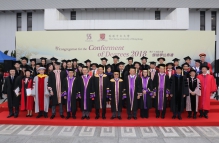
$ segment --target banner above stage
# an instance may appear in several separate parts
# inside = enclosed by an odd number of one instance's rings
[[[165,57],[166,61],[170,61],[176,57],[180,59],[183,64],[183,57],[189,56],[193,59],[199,58],[199,54],[203,52],[207,54],[207,61],[214,61],[215,37],[215,32],[211,31],[165,31],[131,30],[78,30],[76,31],[46,31],[16,32],[16,43],[17,59],[23,56],[27,56],[29,58],[36,58],[45,57],[50,58],[54,56],[60,60],[77,58],[81,62],[86,61],[84,60],[89,59],[93,62],[97,62],[100,63],[100,58],[104,57],[108,58],[110,64],[112,61],[112,56],[116,55],[120,57],[120,61],[126,62],[126,58],[130,57],[134,57],[134,61],[139,61],[142,56],[148,57],[148,61],[156,61],[158,57]]]

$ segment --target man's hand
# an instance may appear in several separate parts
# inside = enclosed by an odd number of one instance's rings
[[[143,94],[146,94],[146,90],[143,90]]]
[[[65,97],[64,95],[64,99],[67,99],[66,95]]]
[[[169,97],[169,94],[166,94],[166,97]]]
[[[3,94],[6,96],[7,98],[7,94]]]
[[[191,92],[191,95],[196,95],[195,92]]]
[[[173,94],[170,94],[170,97],[173,97]]]
[[[53,95],[53,91],[50,91],[50,95]]]
[[[186,97],[186,95],[183,95],[183,97]]]
[[[156,96],[156,92],[154,92],[154,98]]]

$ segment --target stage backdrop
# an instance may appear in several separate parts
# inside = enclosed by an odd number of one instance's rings
[[[185,62],[182,57],[189,56],[193,59],[197,59],[199,54],[203,52],[207,54],[207,61],[214,61],[215,32],[207,31],[158,31],[136,30],[78,30],[76,31],[50,31],[16,32],[16,44],[17,56],[18,60],[21,56],[26,56],[29,58],[36,58],[45,57],[50,58],[54,56],[60,60],[65,59],[71,59],[75,58],[79,59],[79,62],[84,62],[87,58],[94,62],[100,63],[100,58],[105,57],[109,59],[109,63],[112,63],[112,56],[116,55],[120,57],[120,61],[126,62],[126,58],[130,57],[130,56],[134,57],[134,61],[139,61],[142,56],[145,56],[149,58],[148,61],[156,61],[158,57],[165,57],[166,61],[170,61],[176,57],[181,59],[181,63]]]

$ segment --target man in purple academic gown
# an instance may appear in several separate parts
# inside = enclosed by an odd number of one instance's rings
[[[67,98],[66,102],[67,108],[67,115],[66,119],[69,119],[71,116],[71,112],[72,114],[72,118],[75,119],[76,119],[76,110],[77,112],[76,100],[78,93],[77,95],[78,91],[78,80],[75,76],[74,78],[74,72],[76,72],[72,69],[68,69],[68,75],[67,77],[63,79],[62,88],[62,97],[63,95],[66,100]]]
[[[155,75],[154,80],[154,87],[155,91],[154,89],[155,102],[156,114],[156,118],[159,118],[160,116],[160,112],[162,112],[161,114],[161,118],[163,119],[165,118],[166,108],[167,97],[168,97],[170,92],[169,89],[169,76],[165,74],[165,64],[160,64],[157,66],[159,69],[159,73]]]
[[[79,88],[78,86],[79,92],[79,98],[81,98],[81,104],[82,118],[81,118],[82,120],[86,118],[87,119],[89,120],[90,118],[90,112],[92,108],[92,98],[94,98],[94,92],[92,82],[92,77],[88,75],[88,67],[86,66],[85,65],[82,69],[83,75],[80,77],[79,78],[78,84]]]
[[[126,101],[127,105],[127,110],[128,118],[126,119],[130,120],[132,117],[136,120],[137,119],[138,101],[140,99],[140,95],[142,95],[142,86],[140,77],[136,76],[136,71],[135,67],[130,67],[129,74],[130,72],[130,75],[124,78],[126,79],[124,81],[126,93],[127,99]]]

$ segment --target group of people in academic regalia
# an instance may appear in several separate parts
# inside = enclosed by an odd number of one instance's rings
[[[106,119],[106,108],[111,106],[111,119],[122,119],[121,113],[123,108],[127,111],[127,119],[137,119],[137,111],[140,110],[140,118],[149,118],[149,110],[154,107],[156,114],[156,118],[165,118],[167,107],[170,107],[173,119],[178,118],[180,121],[182,118],[181,114],[185,109],[188,113],[188,118],[196,118],[199,111],[199,117],[203,117],[208,118],[208,113],[210,109],[210,97],[217,89],[216,83],[212,73],[212,69],[211,64],[205,61],[206,54],[202,53],[200,59],[196,59],[194,68],[191,65],[191,58],[188,56],[184,58],[185,62],[180,67],[179,63],[180,59],[175,58],[171,62],[164,64],[166,58],[162,57],[157,59],[158,65],[154,61],[147,63],[148,58],[143,56],[140,62],[134,62],[132,57],[127,58],[129,64],[119,61],[119,56],[113,56],[113,64],[107,64],[108,59],[106,57],[99,59],[103,62],[101,64],[93,63],[89,59],[82,63],[78,63],[78,59],[67,60],[63,60],[59,63],[57,58],[53,57],[50,59],[51,63],[47,63],[47,58],[41,57],[41,63],[36,63],[36,59],[30,59],[30,65],[28,65],[28,58],[22,56],[21,61],[15,61],[13,68],[10,69],[10,75],[5,80],[3,92],[8,98],[9,118],[13,116],[17,118],[20,110],[28,111],[26,117],[32,117],[33,110],[38,114],[36,118],[44,117],[49,118],[48,111],[50,107],[52,111],[50,119],[56,118],[56,110],[59,109],[59,114],[61,118],[71,118],[76,119],[77,108],[80,108],[82,115],[81,119],[90,119],[90,112],[95,108],[95,119]],[[67,111],[62,110],[67,108]]]

